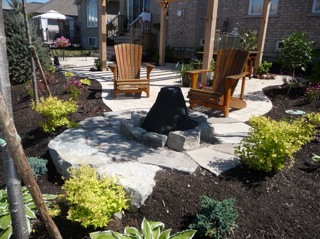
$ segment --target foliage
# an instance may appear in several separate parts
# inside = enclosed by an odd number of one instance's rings
[[[258,67],[258,70],[257,71],[260,76],[263,75],[268,74],[270,70],[270,69],[272,66],[272,62],[270,62],[264,61],[260,63]]]
[[[317,83],[315,83],[309,82],[308,86],[306,90],[306,94],[307,98],[311,101],[319,100],[320,98],[320,81]]]
[[[312,69],[311,67],[311,72],[312,72],[310,77],[309,78],[310,81],[314,83],[320,82],[320,59],[319,61],[320,57],[320,48],[316,49],[313,52],[314,59],[318,59],[318,61],[314,61],[313,64]]]
[[[11,237],[12,233],[12,225],[11,218],[8,201],[8,195],[6,190],[0,190],[0,238],[3,239],[8,239]],[[25,186],[22,189],[23,202],[24,202],[28,231],[30,234],[31,230],[31,224],[30,219],[35,219],[36,215],[37,209],[29,192]],[[56,198],[56,195],[44,194],[42,195],[47,207],[51,207],[52,205],[52,200]]]
[[[91,80],[87,79],[89,78],[83,78],[85,79],[80,79],[80,82],[84,85],[92,86],[91,85]]]
[[[31,168],[33,172],[34,176],[36,179],[40,176],[46,174],[47,170],[46,163],[47,165],[48,160],[42,158],[34,157],[28,157],[28,161]]]
[[[64,88],[68,94],[69,93],[74,101],[76,101],[78,100],[82,89],[83,91],[84,87],[80,80],[75,77],[70,77],[65,86],[64,87]]]
[[[102,69],[102,64],[99,58],[98,58],[94,60],[94,64],[96,69],[99,71],[103,70]]]
[[[68,79],[73,76],[74,76],[74,73],[72,72],[65,72],[64,75],[66,79]]]
[[[31,64],[29,56],[29,49],[28,38],[27,38],[21,4],[16,4],[20,2],[16,0],[11,0],[9,3],[14,7],[12,12],[8,13],[4,13],[4,20],[6,39],[8,60],[10,81],[13,83],[22,83],[26,81],[30,80],[32,73]],[[44,71],[48,71],[47,70],[51,64],[50,58],[48,57],[49,53],[49,48],[43,43],[41,38],[36,35],[35,29],[32,29],[30,23],[30,32],[32,40],[32,44],[35,48],[39,57],[40,62]]]
[[[257,49],[257,36],[253,31],[248,29],[249,30],[246,30],[241,33],[240,48],[246,51],[255,50]]]
[[[311,136],[314,130],[314,124],[310,121],[306,121],[304,117],[288,121],[283,120],[279,121],[272,120],[263,116],[253,117],[249,120],[249,122],[252,128],[248,136],[243,139],[240,145],[235,152],[239,156],[240,156],[249,167],[256,170],[267,172],[276,172],[284,168],[286,162],[289,158],[293,162],[293,154],[299,150],[303,145],[311,140]]]
[[[144,218],[141,225],[141,232],[137,229],[133,227],[126,227],[123,234],[117,232],[111,231],[102,231],[90,233],[90,238],[93,239],[189,239],[193,238],[193,237],[196,232],[195,230],[188,230],[180,232],[170,236],[171,229],[164,230],[164,223],[160,222],[148,221]]]
[[[40,126],[43,128],[44,132],[51,132],[55,131],[57,127],[64,126],[72,126],[72,122],[68,120],[67,116],[71,113],[76,112],[77,108],[76,102],[75,102],[71,100],[67,101],[63,101],[59,99],[56,97],[49,97],[45,99],[41,96],[39,104],[32,103],[32,108],[42,115],[43,120],[44,121],[40,122]]]
[[[320,162],[320,156],[315,154],[312,154],[312,155],[311,159],[316,162]]]
[[[177,63],[176,68],[178,71],[179,75],[182,79],[182,86],[186,87],[190,87],[190,84],[191,82],[188,75],[187,71],[195,70],[196,69],[200,69],[201,67],[201,61],[194,57],[188,62],[190,63],[179,62]]]
[[[295,69],[300,68],[304,71],[309,63],[311,62],[312,58],[312,51],[313,41],[308,41],[307,34],[303,32],[296,32],[288,36],[283,37],[282,46],[279,59],[283,66],[283,68],[290,70],[292,72],[293,80],[295,79]]]
[[[63,36],[61,36],[61,37],[54,40],[54,46],[58,48],[65,48],[69,46],[71,46],[71,44],[68,38],[66,38]]]
[[[213,238],[218,239],[225,238],[231,234],[237,227],[236,223],[237,213],[235,209],[234,210],[234,205],[235,199],[231,198],[221,201],[217,201],[210,198],[206,196],[203,196],[201,201],[200,210],[196,218],[193,223],[188,228],[199,230],[197,235],[201,238],[207,237],[208,238]]]
[[[113,178],[105,176],[99,179],[95,169],[87,165],[83,165],[78,168],[69,168],[68,171],[70,174],[70,179],[66,180],[62,188],[67,194],[66,198],[69,204],[68,214],[67,218],[72,221],[80,222],[83,227],[93,226],[94,228],[106,226],[115,212],[120,212],[128,207],[127,204],[126,194],[123,187],[116,178]]]

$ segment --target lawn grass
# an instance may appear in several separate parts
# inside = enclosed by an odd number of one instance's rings
[[[91,56],[91,54],[96,52],[95,50],[91,50],[77,49],[72,48],[62,49],[57,49],[54,48],[50,49],[51,56],[66,57],[78,57]]]

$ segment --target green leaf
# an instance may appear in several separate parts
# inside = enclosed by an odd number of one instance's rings
[[[11,216],[9,212],[7,215],[1,217],[0,220],[0,228],[3,229],[7,229],[10,225],[11,227]]]
[[[149,223],[151,227],[152,231],[153,230],[157,227],[160,227],[160,230],[163,230],[165,225],[163,225],[165,224],[161,222],[149,221]]]
[[[94,232],[89,234],[91,239],[115,239],[118,237],[113,236],[113,232],[111,231],[97,231],[99,232]]]
[[[189,239],[193,238],[194,234],[198,231],[194,230],[187,230],[185,231],[179,232],[170,237],[170,239]]]
[[[163,231],[160,235],[159,239],[169,239],[170,233],[171,233],[171,229],[170,229]]]
[[[142,239],[142,236],[138,229],[137,229],[134,227],[125,227],[124,234],[126,235],[135,236],[135,238],[140,239]]]
[[[25,208],[25,213],[28,218],[36,218],[36,215],[35,214],[30,208],[26,207]]]
[[[11,237],[12,233],[12,226],[10,226],[10,227],[3,231],[0,235],[0,239],[9,239]]]
[[[144,237],[144,239],[154,239],[153,236],[151,227],[148,221],[144,218],[142,222],[142,225],[141,226]]]

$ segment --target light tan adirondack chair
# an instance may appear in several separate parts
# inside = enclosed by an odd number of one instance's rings
[[[152,70],[155,66],[151,64],[144,63],[147,69],[147,73],[146,78],[140,78],[140,74],[142,57],[142,46],[135,44],[126,43],[124,44],[119,44],[114,46],[116,59],[117,64],[113,64],[108,66],[113,73],[114,79],[114,93],[113,97],[115,98],[118,93],[140,93],[145,92],[148,98],[150,94],[150,74]]]
[[[242,109],[246,107],[246,103],[243,99],[245,83],[245,77],[249,74],[245,70],[249,52],[236,49],[227,49],[223,50],[219,50],[217,55],[213,80],[211,89],[197,89],[197,80],[199,74],[212,71],[207,69],[188,71],[188,73],[191,79],[191,88],[188,93],[190,108],[193,109],[197,105],[213,108],[217,108],[223,112],[224,117],[228,117],[230,108]],[[233,97],[234,91],[240,79],[242,79],[241,93],[239,98]]]

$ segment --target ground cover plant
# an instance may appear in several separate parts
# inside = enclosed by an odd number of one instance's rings
[[[156,174],[156,185],[153,192],[137,213],[124,212],[122,220],[113,220],[105,227],[98,229],[103,231],[110,230],[123,233],[126,226],[139,228],[144,218],[153,221],[163,222],[168,229],[172,229],[171,234],[186,230],[195,219],[200,208],[202,195],[217,201],[222,201],[228,198],[235,198],[234,205],[238,215],[235,223],[239,227],[228,238],[234,239],[253,238],[317,238],[320,233],[320,200],[319,182],[320,178],[320,163],[314,155],[320,155],[320,145],[316,139],[307,143],[298,151],[294,155],[295,164],[289,169],[285,168],[275,174],[269,173],[256,172],[243,165],[235,168],[217,177],[205,170],[200,168],[193,174],[188,174],[172,170],[164,169]],[[48,160],[47,168],[48,172],[44,175],[39,176],[37,180],[42,192],[57,195],[66,193],[61,189],[63,181],[53,166],[47,147],[48,142],[67,128],[63,127],[57,128],[55,132],[47,133],[38,125],[42,117],[30,108],[31,99],[26,90],[24,85],[13,85],[12,90],[13,109],[15,124],[28,157],[38,157]],[[320,112],[320,104],[319,99],[311,101],[306,97],[306,88],[294,84],[288,96],[287,94],[288,88],[283,86],[269,87],[264,91],[272,102],[273,108],[266,116],[274,120],[293,117],[286,114],[284,110],[291,109],[305,110],[307,113]],[[91,80],[92,85],[80,94],[77,103],[77,111],[71,114],[69,119],[74,122],[78,122],[86,118],[100,115],[109,110],[103,103],[101,97],[101,86],[97,81]],[[62,214],[53,218],[64,239],[90,239],[89,233],[96,231],[93,227],[84,228],[80,223],[67,220],[68,205],[65,199],[60,199],[58,203]],[[70,97],[64,88],[66,80],[62,73],[54,73],[54,79],[50,84],[51,94],[67,101]],[[41,220],[34,220],[32,233],[29,238],[50,238]],[[0,153],[0,188],[4,188],[2,156]],[[207,115],[213,115],[208,110]],[[196,233],[195,238],[199,238]]]

